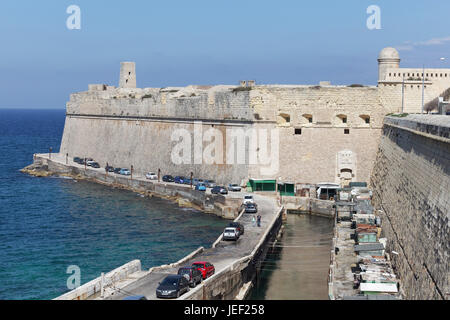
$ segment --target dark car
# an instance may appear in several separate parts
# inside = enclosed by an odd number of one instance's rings
[[[114,167],[110,166],[106,166],[105,169],[105,171],[110,172],[114,172]]]
[[[98,162],[93,162],[92,164],[91,162],[91,167],[96,168],[100,168],[100,166]]]
[[[156,296],[159,298],[178,298],[183,294],[189,291],[189,282],[184,276],[180,275],[168,275],[163,281],[159,283],[159,285],[156,290]]]
[[[189,185],[191,184],[191,179],[187,178],[186,177],[183,181],[184,184]]]
[[[237,222],[230,222],[228,226],[229,227],[234,227],[238,230],[240,235],[243,235],[245,230],[244,226],[241,223]]]
[[[119,174],[121,173],[119,172],[123,169],[121,168],[114,168],[113,172],[114,170],[114,173]]]
[[[185,266],[178,269],[178,275],[182,275],[183,276],[189,281],[189,285],[192,287],[196,287],[197,285],[198,284],[202,282],[202,273],[198,270],[195,268],[191,266]]]
[[[228,192],[226,188],[222,186],[216,186],[212,188],[211,191],[212,194],[228,194]]]
[[[257,205],[252,203],[249,203],[245,205],[245,213],[257,213]]]
[[[186,178],[182,176],[177,176],[174,178],[174,182],[178,184],[183,184],[184,182],[185,179],[186,181]]]
[[[80,157],[74,157],[73,160],[73,162],[78,163],[80,163],[81,159]]]
[[[174,182],[174,178],[170,175],[165,175],[162,177],[162,181],[167,182]]]
[[[203,279],[205,279],[211,276],[215,273],[215,268],[211,263],[204,261],[197,261],[192,264],[193,267],[201,272],[202,274]]]

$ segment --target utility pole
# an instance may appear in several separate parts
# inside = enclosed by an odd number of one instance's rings
[[[161,170],[162,169],[158,168],[158,182],[160,182],[160,178]]]
[[[66,166],[68,163],[68,153],[66,153]]]
[[[190,172],[190,182],[191,188],[192,190],[193,183],[192,179],[193,181],[193,172]]]
[[[52,147],[50,147],[49,150],[49,159],[51,159],[52,149]]]
[[[133,165],[131,165],[131,181],[133,178]]]

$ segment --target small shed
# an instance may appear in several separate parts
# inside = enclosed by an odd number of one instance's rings
[[[276,190],[276,180],[272,179],[249,179],[249,184],[248,182],[249,189],[251,192],[262,191],[275,192]]]
[[[295,183],[291,182],[285,182],[283,183],[278,183],[278,190],[281,196],[295,196]]]

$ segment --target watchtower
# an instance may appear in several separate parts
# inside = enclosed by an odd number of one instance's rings
[[[133,62],[121,62],[119,85],[120,88],[136,88],[136,82],[135,63]]]

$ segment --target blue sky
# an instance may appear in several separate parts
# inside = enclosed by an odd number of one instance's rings
[[[419,1],[373,1],[357,0],[335,1],[264,0],[188,1],[151,1],[61,0],[31,1],[18,0],[0,2],[0,108],[64,108],[71,92],[87,90],[88,83],[105,83],[117,86],[121,61],[136,61],[138,87],[182,86],[192,84],[237,84],[240,79],[255,79],[259,83],[298,84],[315,84],[325,79],[335,84],[350,84],[357,83],[375,85],[377,77],[377,56],[382,47],[393,46],[401,49],[402,67],[450,67],[450,62],[443,62],[438,58],[450,56],[450,1],[437,0]],[[378,5],[381,9],[381,30],[370,30],[365,26],[368,15],[365,11],[369,5]],[[73,4],[81,8],[81,30],[67,30],[67,7]]]

